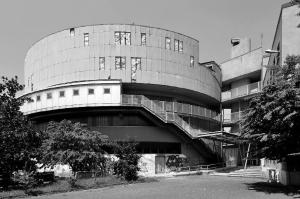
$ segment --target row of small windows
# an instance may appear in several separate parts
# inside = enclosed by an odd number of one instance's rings
[[[177,40],[179,39],[174,39],[174,51],[183,52],[183,41]],[[171,39],[168,37],[166,37],[165,40],[165,47],[166,49],[171,50]]]
[[[93,95],[95,94],[95,90],[92,88],[88,88],[88,95]],[[110,88],[104,88],[103,90],[103,94],[109,94],[111,93]],[[79,96],[79,89],[73,89],[73,96]],[[65,97],[65,91],[59,91],[59,97],[61,98]],[[47,100],[48,99],[52,99],[52,92],[48,92],[46,95]],[[41,101],[41,95],[37,95],[36,98],[37,103],[39,101]]]
[[[116,56],[115,59],[115,69],[118,70],[122,70],[126,68],[126,57],[124,56]],[[131,64],[132,68],[135,68],[141,70],[141,57],[131,57]],[[99,70],[105,70],[105,57],[99,57]]]
[[[121,70],[126,69],[126,57],[124,56],[116,56],[115,59],[115,69],[117,70]],[[142,66],[141,57],[131,57],[131,67],[135,70],[141,70]],[[105,70],[105,57],[99,57],[99,70]],[[194,61],[195,63],[194,57],[195,56],[190,56],[190,67],[194,67]]]
[[[114,31],[115,44],[120,45],[131,45],[131,32],[117,31],[115,33]],[[174,51],[183,52],[183,41],[177,40],[179,39],[174,39]],[[165,48],[169,50],[171,50],[171,40],[169,37],[165,37]],[[89,33],[84,33],[84,46],[88,46],[89,44]],[[146,33],[141,33],[141,45],[146,45],[146,41],[147,41],[146,37]],[[75,36],[75,30],[76,29],[72,28],[70,30],[70,35],[71,37]]]
[[[117,31],[114,33],[115,43],[115,44],[120,45],[131,45],[131,33],[129,32]],[[126,68],[126,57],[122,56],[118,56],[116,57],[115,58],[115,68],[117,69],[121,69],[121,70]],[[174,39],[174,51],[183,52],[183,41],[177,40],[179,39]],[[105,57],[99,57],[99,70],[104,70],[105,68]],[[165,48],[169,50],[171,50],[171,38],[167,37],[165,37]],[[89,44],[89,33],[84,33],[84,46],[88,46]],[[146,45],[146,33],[141,33],[141,45]],[[190,56],[190,66],[194,68],[194,56]],[[71,27],[70,32],[70,36],[74,36],[75,34],[75,29]],[[132,63],[135,62],[135,58],[132,58]],[[141,67],[141,62],[139,57],[139,64]]]

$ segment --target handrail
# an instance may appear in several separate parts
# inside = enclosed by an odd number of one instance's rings
[[[219,163],[212,164],[200,165],[194,165],[190,166],[178,167],[176,168],[176,172],[187,171],[194,171],[207,170],[211,170],[213,169],[226,167],[226,162],[221,162]]]
[[[232,89],[228,91],[222,92],[222,101],[224,101],[240,97],[256,93],[261,92],[262,88],[261,86],[261,82],[259,81],[260,82],[256,82],[249,84],[245,85],[235,88]]]
[[[180,112],[176,104],[176,102],[169,102],[156,100],[152,100],[142,95],[122,95],[122,105],[127,105],[142,106],[152,112],[166,123],[173,123],[186,132],[193,138],[197,138],[201,135],[209,133],[210,132],[206,132],[201,129],[195,129],[191,127],[188,123],[181,118],[178,114],[183,112],[188,113],[186,114],[192,113],[193,106],[196,107],[193,105],[191,105],[180,103]]]
[[[226,123],[234,123],[239,121],[243,118],[246,113],[246,111],[239,111],[237,112],[233,112],[229,114],[224,114],[223,118],[223,122]]]

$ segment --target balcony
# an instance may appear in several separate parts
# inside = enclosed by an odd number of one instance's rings
[[[228,91],[222,92],[222,102],[230,100],[241,97],[253,94],[258,93],[261,91],[261,82],[256,82],[254,83],[253,83],[245,85],[232,89]]]
[[[240,111],[239,112],[235,112],[228,114],[224,114],[223,121],[223,122],[225,125],[228,124],[233,124],[239,121],[243,118],[246,113],[246,111]]]

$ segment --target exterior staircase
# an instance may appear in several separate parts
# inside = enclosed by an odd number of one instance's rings
[[[156,100],[152,100],[142,95],[122,95],[122,105],[128,106],[136,106],[143,107],[161,120],[166,123],[172,123],[183,131],[190,137],[193,139],[197,139],[201,136],[210,134],[215,132],[209,132],[202,129],[196,129],[192,128],[189,124],[180,117],[180,113],[192,114],[193,110],[199,108],[199,107],[192,105],[185,104],[173,102],[169,102]],[[206,117],[216,120],[221,120],[219,115],[214,116],[206,110],[204,110]],[[181,107],[186,110],[179,111],[177,105]]]
[[[238,168],[229,172],[221,172],[223,171],[211,173],[210,175],[216,176],[220,176],[237,177],[254,178],[264,178],[262,174],[262,171],[260,166],[251,166],[246,169],[242,168]]]

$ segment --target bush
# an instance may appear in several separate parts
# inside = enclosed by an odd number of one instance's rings
[[[138,167],[138,163],[140,158],[136,151],[136,143],[130,142],[126,143],[123,143],[119,144],[116,148],[115,155],[117,156],[118,160],[113,165],[114,174],[118,176],[119,177],[123,178],[127,181],[134,181],[138,179],[138,171],[141,169]]]

